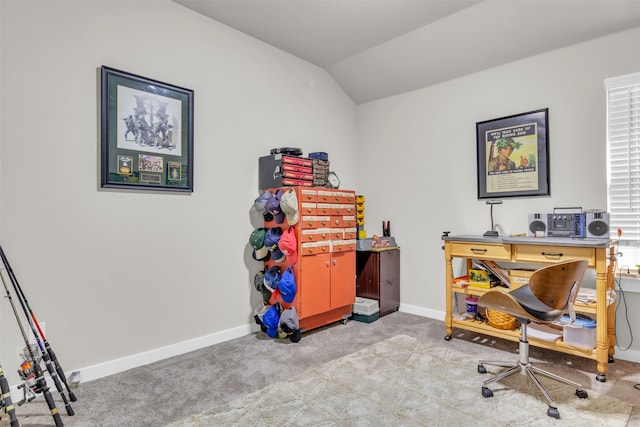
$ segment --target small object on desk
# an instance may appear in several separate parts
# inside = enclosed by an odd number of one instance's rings
[[[493,211],[493,206],[497,204],[503,204],[502,200],[488,200],[487,199],[486,204],[490,205],[491,228],[490,230],[485,232],[483,236],[486,237],[498,237],[499,235],[494,226]]]
[[[465,275],[466,276],[462,276],[454,278],[453,281],[454,285],[464,288],[468,286],[469,284],[469,276]]]
[[[391,236],[390,229],[390,221],[383,221],[382,224],[382,228],[383,236],[385,237],[389,237]]]

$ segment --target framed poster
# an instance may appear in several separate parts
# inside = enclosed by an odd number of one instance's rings
[[[102,66],[101,71],[101,187],[192,192],[193,188],[193,91],[158,81]]]
[[[537,196],[550,195],[548,135],[548,108],[476,123],[477,145],[477,181],[478,199]]]

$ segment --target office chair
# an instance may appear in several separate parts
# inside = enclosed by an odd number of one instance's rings
[[[574,382],[533,366],[529,359],[529,344],[527,340],[527,325],[532,322],[545,324],[558,322],[567,311],[570,316],[569,324],[575,320],[573,305],[587,268],[587,260],[573,260],[550,265],[537,270],[531,275],[528,285],[506,292],[495,290],[488,291],[479,298],[478,303],[479,312],[486,314],[486,309],[493,309],[512,315],[521,323],[519,347],[519,360],[515,362],[491,361],[479,360],[478,373],[488,373],[484,365],[510,368],[483,382],[482,396],[486,398],[493,396],[493,392],[487,387],[490,383],[501,380],[516,373],[526,374],[540,390],[550,404],[546,415],[559,419],[560,415],[555,402],[536,375],[538,374],[575,387],[577,396],[582,399],[589,397],[580,384]]]

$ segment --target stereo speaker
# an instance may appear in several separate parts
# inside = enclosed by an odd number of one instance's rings
[[[585,212],[586,232],[586,238],[604,238],[608,239],[610,237],[609,232],[610,232],[609,221],[609,213],[605,212]]]
[[[546,233],[547,229],[547,215],[545,214],[534,213],[528,215],[528,236],[535,236],[536,232],[542,232]]]

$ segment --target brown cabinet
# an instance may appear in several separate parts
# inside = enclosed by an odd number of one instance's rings
[[[356,284],[356,295],[360,297],[378,300],[380,308],[380,316],[383,316],[399,309],[400,301],[400,252],[399,248],[385,248],[380,250],[358,251],[356,258],[356,271],[357,275]]]

